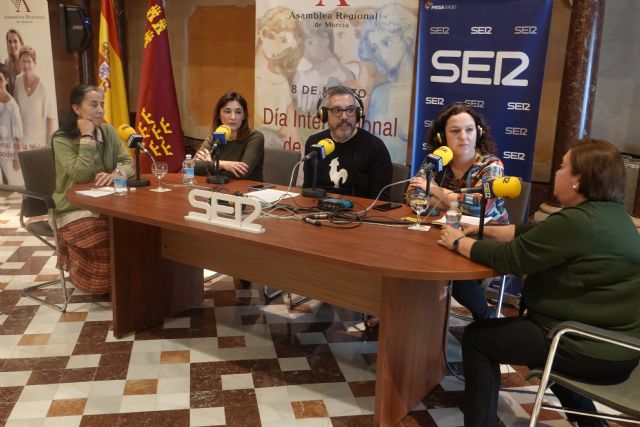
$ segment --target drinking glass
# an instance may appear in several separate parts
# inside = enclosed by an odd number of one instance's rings
[[[409,204],[411,208],[416,214],[416,223],[407,228],[411,230],[423,231],[427,231],[431,228],[420,223],[420,215],[424,213],[429,208],[429,204],[424,194],[414,194],[409,198]]]
[[[168,169],[168,164],[165,162],[157,162],[157,161],[151,164],[151,170],[153,174],[158,180],[158,184],[157,188],[152,189],[149,191],[161,192],[170,191],[170,189],[162,187],[162,178],[167,175]]]

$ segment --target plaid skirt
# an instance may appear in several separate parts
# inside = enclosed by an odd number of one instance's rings
[[[85,292],[94,294],[108,292],[111,286],[109,234],[108,221],[104,218],[83,218],[71,222],[58,230],[57,267],[69,272],[69,278],[75,287]]]

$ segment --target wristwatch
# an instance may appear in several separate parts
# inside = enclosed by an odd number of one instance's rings
[[[459,247],[459,241],[463,238],[467,236],[461,236],[459,237],[453,241],[452,246],[452,250],[456,252],[457,253],[459,253],[458,249]]]

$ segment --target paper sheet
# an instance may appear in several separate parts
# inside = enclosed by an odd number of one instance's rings
[[[250,197],[258,199],[261,203],[273,203],[279,200],[291,197],[296,197],[301,193],[287,192],[283,191],[274,189],[264,189],[266,190],[261,190],[245,193],[245,197]]]
[[[479,217],[470,216],[466,215],[462,215],[460,222],[478,226],[480,224],[480,220]],[[444,216],[433,222],[434,225],[442,225],[446,224],[446,220]],[[487,219],[486,217],[484,223],[486,224],[494,218],[489,217]]]
[[[99,187],[101,188],[97,188],[88,190],[84,190],[76,191],[77,194],[79,194],[92,197],[100,197],[112,194],[114,193],[114,188],[112,187]]]

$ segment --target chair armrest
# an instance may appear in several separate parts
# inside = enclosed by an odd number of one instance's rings
[[[553,338],[557,335],[571,334],[583,336],[596,340],[606,342],[635,350],[640,352],[640,339],[614,331],[608,330],[584,323],[573,321],[566,321],[558,324],[549,332],[548,337]]]
[[[24,187],[16,186],[12,185],[0,184],[0,190],[5,191],[9,191],[18,193],[26,197],[37,199],[43,201],[48,209],[55,209],[55,203],[50,195],[25,189]]]

